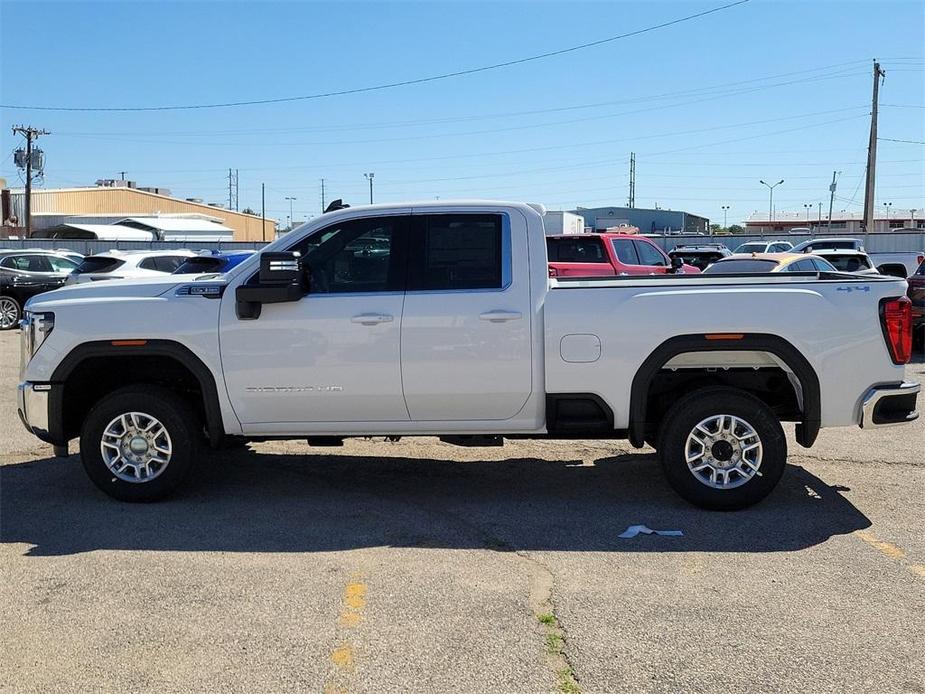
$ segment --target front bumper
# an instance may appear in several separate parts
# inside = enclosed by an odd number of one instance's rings
[[[910,423],[919,417],[916,407],[916,398],[921,389],[920,383],[904,382],[898,384],[877,386],[873,387],[865,394],[862,404],[862,410],[860,426],[864,428],[871,428]]]
[[[51,391],[51,384],[25,382],[18,385],[18,413],[22,422],[28,431],[46,443],[54,443],[49,432],[49,402]]]

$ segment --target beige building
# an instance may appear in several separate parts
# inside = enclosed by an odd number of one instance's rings
[[[814,234],[818,231],[825,232],[855,234],[863,233],[863,212],[834,211],[830,225],[827,219],[827,211],[820,212],[818,208],[809,208],[809,214],[794,212],[780,212],[775,214],[773,221],[769,222],[767,212],[755,212],[745,221],[746,233],[753,234],[789,233],[792,229],[810,228]],[[901,209],[892,207],[885,212],[880,209],[875,210],[873,233],[881,232],[918,231],[925,229],[925,216],[921,209]]]
[[[167,215],[199,215],[217,219],[233,231],[235,241],[271,241],[275,238],[276,220],[268,219],[263,221],[259,215],[254,215],[129,187],[100,187],[54,189],[32,189],[32,226],[34,231],[50,228],[62,223],[69,217],[99,218],[100,222],[136,216]],[[24,226],[24,193],[22,189],[10,191],[11,210],[20,220],[20,226]]]

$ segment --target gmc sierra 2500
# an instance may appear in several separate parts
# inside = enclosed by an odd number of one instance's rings
[[[164,496],[178,485],[194,463],[200,441],[219,447],[224,439],[305,438],[312,444],[334,443],[344,437],[436,435],[451,443],[498,446],[505,437],[628,438],[634,446],[654,445],[669,482],[686,500],[711,509],[735,509],[755,503],[770,493],[784,470],[787,452],[781,421],[795,421],[797,442],[811,447],[820,427],[894,425],[914,419],[918,384],[903,383],[903,364],[910,358],[910,316],[905,280],[824,272],[765,275],[673,275],[550,280],[541,207],[517,203],[443,202],[357,207],[328,213],[281,238],[225,274],[94,283],[57,290],[30,300],[22,326],[21,417],[29,430],[64,454],[69,440],[79,436],[82,462],[98,487],[119,500],[145,500]]]

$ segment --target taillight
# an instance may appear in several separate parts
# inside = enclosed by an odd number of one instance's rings
[[[881,325],[888,348],[893,362],[898,365],[908,363],[911,357],[912,343],[912,303],[908,297],[902,297],[882,300],[880,305]]]
[[[917,264],[920,265],[924,262],[925,262],[925,255],[921,254],[917,256]]]
[[[548,270],[548,276],[551,277],[557,277],[558,273],[557,269],[553,267],[549,267]]]

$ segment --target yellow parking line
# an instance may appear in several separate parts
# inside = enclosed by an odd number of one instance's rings
[[[907,555],[902,549],[893,544],[879,539],[871,532],[864,530],[858,530],[855,534],[866,543],[879,551],[886,556],[892,559],[902,559]]]
[[[925,578],[925,566],[917,564],[912,564],[907,561],[907,553],[900,547],[894,544],[879,538],[874,534],[867,530],[858,530],[852,533],[864,542],[878,551],[885,556],[897,562],[913,574],[921,578]]]
[[[347,694],[348,690],[344,682],[347,677],[354,669],[357,656],[356,649],[349,637],[349,632],[360,624],[366,604],[367,586],[360,575],[354,575],[343,591],[342,607],[338,622],[346,631],[342,640],[338,646],[334,648],[330,655],[330,660],[334,666],[334,670],[324,688],[325,694]]]

